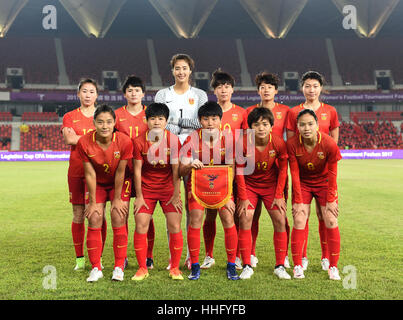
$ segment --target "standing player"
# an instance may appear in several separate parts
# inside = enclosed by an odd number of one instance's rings
[[[234,166],[235,162],[233,156],[228,160],[232,163],[226,163],[226,155],[233,155],[234,147],[233,138],[231,134],[226,134],[220,130],[222,113],[222,108],[215,102],[210,101],[201,106],[198,112],[198,115],[202,128],[192,133],[186,140],[181,151],[180,173],[183,177],[191,174],[192,168],[197,170],[202,168],[206,165],[217,165],[222,164]],[[205,208],[196,201],[191,191],[190,180],[187,193],[190,215],[190,221],[187,236],[191,262],[191,274],[187,277],[191,280],[198,280],[200,276],[199,254],[200,250],[200,232]],[[236,227],[234,223],[234,218],[235,204],[232,196],[219,211],[220,218],[223,225],[225,237],[225,246],[227,254],[227,276],[231,281],[240,279],[235,270],[235,263],[236,251],[238,240]],[[246,208],[249,203],[247,200],[245,186],[239,180],[238,195],[241,200],[240,208]],[[217,152],[219,156],[220,163],[215,163]]]
[[[278,92],[279,78],[274,74],[263,72],[256,75],[255,80],[255,85],[256,83],[258,93],[261,99],[260,103],[251,106],[246,109],[248,116],[255,108],[259,108],[261,107],[269,109],[272,113],[274,117],[274,124],[272,128],[271,134],[276,135],[284,139],[287,118],[290,108],[287,106],[274,101],[275,97]],[[262,201],[259,199],[253,216],[252,229],[252,241],[251,262],[253,267],[255,267],[258,261],[255,250],[259,227],[259,222],[262,206]],[[289,263],[288,254],[287,254],[283,265],[287,268],[290,268]],[[287,239],[289,239],[289,232],[290,230],[287,217],[286,218],[286,223]],[[288,188],[288,184],[286,181],[285,198],[287,202]],[[287,246],[287,253],[288,251],[288,244]]]
[[[106,105],[101,105],[95,110],[94,118],[95,131],[89,132],[78,140],[77,147],[79,158],[83,161],[86,184],[88,191],[88,200],[85,212],[88,222],[87,246],[88,254],[93,269],[86,281],[94,282],[103,277],[102,269],[100,260],[103,246],[101,234],[101,228],[105,213],[105,205],[107,201],[111,201],[111,219],[113,231],[113,246],[115,261],[112,280],[123,281],[124,274],[123,272],[125,260],[127,256],[127,247],[128,237],[126,227],[127,216],[129,211],[129,203],[131,192],[131,180],[126,171],[127,162],[132,158],[133,147],[132,142],[124,133],[114,132],[115,116],[113,109]]]
[[[297,122],[297,116],[299,112],[305,109],[309,109],[314,111],[318,119],[318,125],[321,132],[331,136],[336,143],[338,143],[339,133],[339,124],[337,112],[335,108],[320,101],[320,95],[323,88],[324,80],[323,76],[319,73],[314,71],[308,71],[302,76],[301,83],[303,93],[305,97],[305,102],[291,109],[287,119],[287,138],[290,138],[298,133]],[[316,199],[316,211],[319,222],[319,232],[322,254],[321,264],[323,270],[328,270],[329,266],[329,256],[326,235],[326,227],[320,209],[320,205]],[[302,265],[305,271],[308,265],[307,248],[309,229],[309,216],[306,224],[305,237],[306,235],[303,253]]]
[[[182,207],[180,192],[180,182],[178,158],[180,143],[178,137],[166,130],[167,119],[169,118],[169,109],[164,103],[152,103],[146,110],[148,129],[145,133],[134,140],[134,177],[136,193],[136,199],[134,205],[136,228],[134,235],[134,246],[139,268],[131,280],[140,281],[150,276],[146,265],[147,243],[147,232],[157,202],[159,202],[166,217],[169,239],[169,247],[171,259],[170,277],[175,280],[183,280],[179,267],[183,244],[183,238],[181,229]]]
[[[222,109],[223,113],[221,121],[221,130],[232,134],[235,140],[239,138],[239,132],[236,131],[240,129],[244,130],[248,129],[247,120],[247,114],[245,109],[232,103],[231,99],[234,91],[235,80],[231,75],[218,68],[213,74],[210,86],[211,85],[217,98],[217,102]],[[202,269],[206,269],[211,267],[215,264],[215,260],[213,256],[214,242],[216,234],[216,225],[217,209],[206,209],[206,217],[203,226],[203,231],[206,255],[204,261],[201,266]]]
[[[311,202],[313,197],[319,202],[319,208],[325,224],[325,234],[328,243],[329,261],[328,277],[333,280],[340,280],[337,264],[340,252],[340,235],[337,221],[338,213],[337,170],[337,163],[341,158],[340,150],[332,138],[318,130],[318,119],[315,112],[309,109],[304,109],[297,115],[297,125],[299,133],[287,140],[287,146],[292,182],[292,209],[294,222],[291,237],[291,248],[294,264],[294,278],[304,278],[304,272],[302,264],[303,245],[305,241],[305,225],[309,216]]]
[[[122,87],[122,91],[127,101],[126,105],[115,110],[116,120],[115,128],[119,131],[126,134],[128,136],[133,140],[147,130],[147,126],[145,112],[146,106],[142,104],[142,100],[145,94],[145,86],[143,82],[140,78],[130,74],[126,79]],[[153,219],[151,219],[147,237],[148,248],[147,253],[147,265],[149,268],[153,268],[153,249],[155,237],[155,231]],[[130,177],[133,177],[133,164],[130,160],[128,164],[128,169],[130,173]],[[135,189],[132,187],[132,197],[135,197]]]
[[[93,120],[93,116],[95,109],[95,105],[98,94],[98,87],[96,81],[92,79],[84,79],[79,82],[77,94],[81,104],[80,107],[65,114],[63,118],[63,124],[61,130],[65,143],[71,146],[71,150],[69,162],[68,175],[68,183],[70,198],[73,210],[73,219],[71,227],[72,236],[76,255],[76,265],[74,270],[84,270],[85,266],[84,250],[85,230],[85,217],[84,213],[85,207],[85,182],[83,165],[78,156],[76,145],[80,137],[95,129]],[[106,220],[102,228],[103,240],[106,236]]]
[[[197,113],[200,106],[207,102],[207,94],[202,90],[191,86],[191,75],[195,65],[194,61],[189,55],[180,53],[174,55],[171,59],[170,63],[171,69],[175,82],[172,86],[159,90],[156,94],[154,101],[158,103],[165,103],[168,107],[170,111],[170,115],[168,120],[167,129],[179,137],[182,145],[189,134],[196,129],[200,128],[200,124],[197,117]],[[187,199],[185,200],[186,218],[186,225],[188,225],[188,218]],[[189,252],[187,252],[187,256],[185,264],[190,268]],[[184,176],[183,180],[186,189],[188,177]]]
[[[244,157],[251,157],[250,151],[248,154],[248,145],[253,144],[252,134],[254,138],[255,147],[253,151],[255,160],[254,173],[244,176],[249,201],[253,205],[240,214],[239,245],[244,266],[243,270],[240,276],[241,279],[249,279],[253,274],[253,270],[251,264],[251,252],[252,240],[251,229],[254,212],[258,200],[262,200],[271,218],[274,229],[274,234],[273,238],[276,260],[274,274],[281,279],[291,279],[283,266],[287,250],[286,215],[287,209],[284,197],[284,189],[286,181],[288,168],[287,157],[287,149],[283,139],[277,135],[271,134],[271,130],[274,123],[274,118],[272,112],[266,108],[256,108],[248,115],[248,126],[255,131],[250,134],[244,135],[243,151]]]

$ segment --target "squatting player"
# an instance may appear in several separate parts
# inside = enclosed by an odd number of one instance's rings
[[[340,252],[340,236],[337,219],[338,215],[337,170],[337,163],[341,158],[340,150],[332,138],[318,130],[318,119],[315,112],[309,109],[301,110],[297,117],[298,134],[287,140],[287,146],[292,182],[292,210],[294,223],[291,238],[291,248],[294,264],[294,278],[304,278],[304,272],[302,264],[303,245],[305,241],[305,227],[309,215],[312,198],[316,199],[319,203],[321,212],[324,222],[329,254],[329,278],[333,280],[340,280],[337,264]]]
[[[125,260],[127,256],[127,246],[128,238],[126,225],[132,184],[130,177],[126,175],[127,162],[132,159],[133,145],[129,137],[120,132],[114,132],[115,122],[115,115],[113,109],[105,104],[96,108],[94,115],[95,131],[90,132],[79,139],[77,146],[79,157],[83,163],[88,196],[85,214],[88,220],[87,245],[88,256],[92,265],[92,269],[86,281],[94,282],[103,277],[101,262],[102,245],[101,228],[105,213],[105,205],[107,201],[111,201],[111,220],[113,231],[113,247],[115,258],[112,280],[123,281],[124,274],[123,272]]]
[[[288,166],[287,157],[288,159],[286,144],[282,138],[271,133],[274,122],[274,118],[272,112],[266,108],[256,108],[248,115],[248,126],[255,131],[244,135],[243,151],[244,157],[251,157],[250,153],[247,146],[253,144],[253,134],[255,147],[253,148],[255,163],[253,174],[244,175],[248,198],[252,205],[245,211],[240,214],[239,245],[244,267],[240,277],[242,279],[249,279],[253,274],[253,269],[251,265],[251,252],[252,242],[251,227],[254,214],[254,208],[256,207],[258,200],[262,200],[272,220],[274,231],[273,239],[276,261],[274,274],[281,279],[291,279],[284,267],[284,262],[288,246],[286,227],[286,217],[287,209],[284,194],[284,187],[286,182]]]
[[[216,102],[208,101],[198,110],[198,115],[202,128],[195,131],[188,136],[181,150],[180,175],[185,176],[191,174],[193,168],[196,170],[204,168],[205,165],[216,165],[223,164],[230,165],[234,167],[235,163],[234,156],[229,161],[232,163],[226,163],[226,153],[233,154],[234,150],[232,135],[223,133],[220,129],[222,113],[222,109]],[[197,202],[192,193],[189,178],[188,187],[188,202],[190,214],[190,222],[188,228],[187,238],[191,262],[191,274],[187,277],[191,280],[198,280],[200,277],[200,266],[199,262],[200,244],[200,232],[205,208]],[[227,276],[231,281],[240,279],[235,270],[235,259],[238,240],[236,227],[234,223],[234,218],[235,204],[232,196],[219,210],[219,214],[224,229],[225,239],[225,245],[227,256]],[[245,186],[238,181],[238,194],[241,204],[240,206],[246,208],[249,204],[246,194]],[[219,163],[217,163],[214,154],[219,154]],[[229,146],[225,144],[228,138],[230,141]]]
[[[148,130],[134,140],[134,147],[133,160],[136,197],[134,208],[136,227],[134,235],[134,247],[139,267],[132,280],[140,281],[150,276],[146,265],[147,243],[147,233],[157,202],[159,202],[165,215],[169,234],[169,247],[171,260],[170,277],[175,280],[183,280],[179,267],[183,244],[183,238],[181,229],[182,205],[180,190],[180,182],[178,156],[179,156],[180,142],[177,136],[166,130],[167,119],[169,118],[169,109],[164,103],[151,103],[146,110]]]

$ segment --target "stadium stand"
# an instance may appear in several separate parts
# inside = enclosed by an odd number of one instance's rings
[[[12,126],[8,124],[6,125],[0,125],[0,150],[10,150],[12,131]]]
[[[350,119],[356,122],[359,121],[374,121],[378,120],[387,121],[387,120],[392,121],[402,121],[403,119],[403,112],[399,111],[387,111],[383,112],[350,112]]]
[[[30,125],[28,132],[21,132],[20,139],[20,150],[23,151],[53,150],[53,151],[68,150],[71,148],[65,144],[62,137],[60,133],[60,125],[34,125]]]
[[[402,148],[402,137],[401,133],[398,133],[397,128],[389,121],[382,122],[376,121],[375,122],[369,121],[359,123],[351,122],[341,122],[339,144],[340,149],[389,149]]]
[[[374,84],[374,70],[383,70],[387,69],[392,70],[392,75],[394,79],[395,83],[403,83],[403,70],[401,67],[401,56],[403,49],[402,40],[395,37],[389,38],[382,38],[369,39],[349,38],[336,38],[332,39],[334,49],[338,66],[344,82],[349,82],[352,84]]]
[[[56,112],[24,112],[22,115],[21,120],[24,122],[56,122],[59,120],[58,116]]]
[[[13,117],[11,113],[9,112],[0,112],[0,121],[9,122],[11,122]]]
[[[7,67],[23,68],[25,81],[26,83],[39,84],[57,83],[58,79],[58,69],[54,42],[53,38],[44,37],[22,38],[0,38],[0,82],[5,82],[5,72]]]
[[[264,70],[275,73],[283,80],[283,72],[288,71],[298,71],[300,78],[307,70],[313,70],[318,71],[323,74],[327,82],[331,83],[331,74],[326,44],[324,39],[309,39],[271,40],[249,39],[242,39],[246,58],[248,65],[248,69],[253,81],[256,74]]]
[[[90,77],[95,79],[102,84],[102,71],[118,71],[122,82],[130,74],[134,74],[142,78],[146,84],[151,84],[151,71],[146,42],[146,39],[113,39],[109,38],[101,39],[75,38],[63,38],[62,44],[66,68],[71,84],[78,83],[82,77]]]

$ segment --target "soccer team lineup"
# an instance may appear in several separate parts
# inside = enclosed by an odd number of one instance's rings
[[[222,276],[231,280],[246,280],[252,278],[259,261],[256,252],[260,216],[265,207],[273,226],[273,252],[267,252],[276,259],[272,271],[277,278],[285,280],[309,278],[308,263],[319,264],[330,280],[341,280],[338,268],[340,245],[337,169],[341,154],[337,145],[339,136],[339,121],[336,109],[320,100],[324,79],[318,71],[308,71],[301,76],[300,85],[305,101],[293,107],[274,102],[280,82],[276,75],[266,71],[255,75],[256,89],[261,99],[259,103],[245,109],[230,102],[234,89],[234,79],[228,71],[218,68],[213,74],[210,84],[217,101],[208,100],[206,92],[192,86],[192,72],[196,64],[189,55],[178,53],[170,61],[173,79],[172,85],[157,92],[152,103],[147,106],[143,104],[146,89],[142,79],[134,75],[128,76],[121,88],[127,103],[115,110],[106,104],[97,104],[98,87],[95,80],[88,78],[80,80],[77,93],[81,105],[64,115],[61,133],[66,144],[71,146],[67,177],[69,194],[72,211],[71,235],[75,254],[75,267],[72,254],[72,266],[78,275],[90,265],[87,282],[96,282],[105,277],[110,277],[114,281],[145,281],[152,276],[155,229],[153,215],[159,203],[166,220],[166,249],[170,256],[166,263],[167,275],[173,280],[198,280],[216,264],[213,252],[218,216],[224,231],[224,245],[226,257],[226,271]],[[309,223],[313,219],[318,219],[321,261],[309,261],[307,250]],[[112,275],[105,274],[102,258],[107,231],[113,233],[113,249],[114,261]],[[134,252],[137,264],[135,274],[125,275],[129,252]],[[134,216],[134,233],[129,234],[129,218]],[[292,215],[287,215],[287,207],[291,209]],[[110,202],[110,209],[106,210],[106,202]],[[186,258],[181,261],[182,253],[186,253]],[[184,224],[186,232],[181,231]]]

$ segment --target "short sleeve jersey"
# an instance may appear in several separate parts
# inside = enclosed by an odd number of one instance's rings
[[[129,160],[132,158],[133,148],[133,144],[129,137],[120,132],[113,132],[112,141],[107,150],[103,150],[96,141],[96,131],[92,132],[88,133],[79,139],[77,146],[79,157],[82,162],[87,162],[91,163],[96,173],[96,178],[97,184],[109,187],[114,186],[116,169],[118,168],[120,160]]]
[[[231,108],[223,113],[223,115],[221,121],[221,130],[226,131],[226,130],[230,131],[233,135],[235,139],[238,139],[239,135],[235,136],[236,132],[237,129],[241,129],[244,130],[248,129],[247,118],[247,113],[245,109],[241,107],[234,104],[233,104]]]
[[[194,121],[198,121],[198,110],[200,106],[204,104],[208,100],[207,95],[203,90],[194,87],[190,87],[188,91],[181,95],[177,94],[172,86],[159,90],[156,94],[154,98],[155,102],[164,103],[168,106],[170,113],[168,123],[178,123],[179,119],[193,119]],[[182,145],[186,138],[194,129],[190,128],[181,128],[176,126],[179,133],[178,136]]]
[[[178,159],[180,147],[181,147],[178,137],[165,129],[164,140],[158,144],[154,144],[149,140],[147,131],[135,139],[134,138],[133,159],[142,161],[142,171],[141,173],[142,189],[148,192],[170,192],[174,190],[172,168],[171,163]]]
[[[321,106],[315,111],[315,113],[318,119],[319,131],[329,135],[330,131],[340,126],[336,109],[332,106],[322,103],[321,102]],[[303,104],[293,107],[290,111],[288,116],[286,129],[296,132],[298,132],[297,125],[297,117],[300,111],[304,110]]]
[[[329,136],[318,131],[318,141],[314,149],[310,152],[307,151],[304,145],[300,134],[294,136],[287,141],[287,147],[289,159],[290,162],[297,161],[299,169],[300,182],[312,186],[327,186],[328,166],[328,162],[338,162],[342,157],[339,148],[333,139]]]
[[[272,134],[274,134],[283,138],[285,128],[286,128],[288,114],[290,110],[291,109],[287,106],[282,104],[276,103],[275,104],[275,105],[271,111],[272,111],[274,118],[274,124],[272,128]],[[248,115],[256,108],[260,106],[257,104],[252,106],[251,106],[246,109]]]
[[[63,118],[63,123],[61,129],[62,131],[64,127],[72,128],[77,135],[82,136],[86,134],[91,131],[96,130],[93,121],[93,116],[87,118],[81,111],[80,107],[65,114]],[[82,161],[79,159],[78,154],[76,149],[76,145],[72,145],[71,150],[69,162],[68,175],[70,177],[84,177],[84,171]]]
[[[286,144],[282,138],[276,135],[270,134],[268,143],[266,147],[262,152],[255,147],[254,149],[255,155],[255,167],[254,172],[250,175],[245,175],[244,177],[246,185],[258,189],[264,189],[274,185],[275,189],[279,172],[279,170],[276,159],[287,159],[288,157]],[[243,152],[245,157],[252,156],[247,153],[247,146],[252,142],[250,139],[250,135],[244,135]]]
[[[127,110],[127,106],[122,107],[115,110],[116,122],[115,126],[118,131],[124,133],[132,139],[134,139],[145,132],[148,128],[145,113],[145,107],[144,105],[143,110],[134,116]]]

